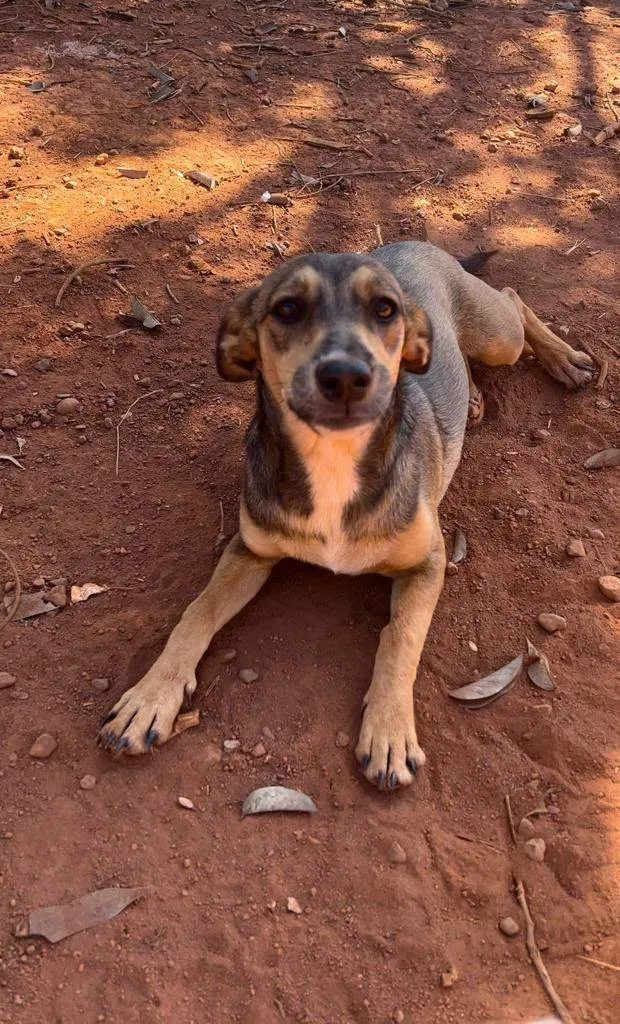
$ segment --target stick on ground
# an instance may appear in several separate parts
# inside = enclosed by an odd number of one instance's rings
[[[93,267],[106,265],[129,266],[128,260],[120,258],[107,258],[88,262],[74,269],[64,282],[59,291],[54,302],[55,308],[59,308],[65,293],[72,282],[85,271]]]
[[[509,829],[512,841],[515,846],[517,845],[517,840],[511,804],[510,797],[507,793],[504,798],[508,822]]]
[[[4,558],[10,567],[15,583],[15,597],[7,616],[0,624],[0,630],[7,626],[14,616],[18,608],[21,596],[22,590],[21,582],[18,570],[11,556],[4,550],[0,548],[0,553]]]
[[[133,401],[121,418],[116,426],[116,450],[115,475],[119,476],[120,439],[120,427],[130,414],[135,405],[136,405],[141,401],[161,392],[164,389],[156,389],[141,395]]]
[[[515,894],[524,916],[526,924],[526,945],[531,962],[537,972],[542,984],[563,1024],[575,1024],[574,1020],[555,989],[547,970],[536,942],[534,924],[526,898],[523,884],[521,880],[515,877]]]
[[[589,957],[584,955],[576,954],[576,957],[579,959],[598,966],[615,972],[620,972],[620,967],[594,958]]]

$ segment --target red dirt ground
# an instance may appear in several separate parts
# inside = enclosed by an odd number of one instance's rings
[[[550,973],[577,1023],[610,1024],[617,1019],[617,973],[578,956],[618,965],[618,609],[599,594],[596,577],[619,568],[617,469],[586,473],[582,461],[594,451],[617,443],[618,342],[613,333],[618,224],[613,188],[619,141],[594,147],[591,136],[619,115],[611,6],[568,11],[532,1],[470,3],[441,11],[395,3],[223,3],[219,0],[101,3],[0,1],[0,354],[0,405],[4,424],[0,453],[17,454],[16,436],[24,437],[23,470],[0,461],[0,546],[13,556],[28,591],[37,577],[108,584],[103,596],[2,631],[0,669],[18,677],[0,696],[0,1021],[30,1024],[129,1024],[473,1022],[510,1024],[543,1017],[550,1005],[527,957],[521,914],[512,893],[513,872],[524,881]],[[293,563],[280,567],[258,599],[223,632],[204,661],[195,703],[204,721],[148,759],[114,762],[94,745],[99,716],[149,666],[185,605],[205,583],[213,566],[222,509],[225,536],[233,534],[252,388],[219,382],[212,358],[214,331],[225,300],[276,265],[275,240],[292,256],[312,248],[370,250],[382,238],[428,238],[456,254],[498,246],[490,281],[515,286],[548,322],[610,363],[605,386],[570,396],[530,362],[476,376],[486,396],[487,420],[468,435],[463,462],[442,510],[447,536],[461,523],[469,539],[469,560],[446,583],[416,683],[419,734],[429,761],[413,789],[385,797],[360,780],[353,757],[359,709],[388,607],[388,583],[374,578],[346,579]],[[25,911],[111,885],[143,886],[145,897],[111,922],[54,945],[11,937]],[[550,696],[523,682],[492,707],[468,714],[446,692],[504,664],[522,650],[526,634],[548,654],[558,687]],[[133,265],[115,278],[159,314],[163,330],[126,332],[115,316],[130,305],[106,267],[92,268],[53,306],[58,288],[74,266],[105,257],[127,257]],[[297,786],[315,797],[317,816],[240,819],[240,803],[253,787],[277,781]],[[532,819],[548,850],[541,865],[510,844],[503,795],[510,794],[516,820],[540,806],[559,810]],[[525,121],[525,94],[554,82],[553,121]],[[148,101],[151,65],[171,69],[183,91],[157,105]],[[294,166],[307,175],[341,174],[348,180],[315,197],[290,181]],[[33,761],[28,749],[44,730],[59,740],[49,761]],[[541,610],[566,615],[567,630],[549,637],[535,624]],[[83,411],[65,419],[54,412],[59,393],[79,397]],[[290,193],[294,205],[274,211],[259,201],[265,189]],[[121,428],[118,478],[113,427],[132,402],[151,391]],[[196,167],[219,179],[212,193],[182,177]],[[516,939],[500,935],[497,921],[510,914],[522,925]],[[396,840],[407,852],[407,863],[392,867],[387,852]],[[304,133],[340,144],[329,150],[299,143]],[[570,537],[584,538],[586,557],[564,555]],[[142,181],[118,176],[117,166],[145,168]],[[243,748],[219,760],[223,740],[235,737]],[[260,673],[250,687],[237,677],[244,666]],[[25,88],[33,80],[57,83],[38,94]],[[443,989],[440,975],[452,967],[459,980]],[[287,896],[298,899],[303,916],[286,912]],[[97,676],[111,679],[107,694],[90,685]],[[407,170],[406,174],[348,175],[378,169]],[[562,132],[578,121],[584,132],[573,140]],[[348,750],[335,744],[339,729],[351,736]],[[87,772],[98,780],[89,792],[78,784]],[[194,813],[177,806],[179,794],[195,802]],[[86,330],[66,334],[68,321],[80,321]],[[249,753],[261,738],[268,755]]]

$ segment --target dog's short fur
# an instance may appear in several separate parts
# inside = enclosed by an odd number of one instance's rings
[[[469,372],[469,358],[489,365],[514,364],[527,342],[549,373],[571,388],[586,384],[591,374],[591,359],[552,334],[510,288],[496,292],[441,250],[424,243],[399,243],[379,249],[370,256],[314,254],[284,263],[258,287],[239,296],[224,314],[217,341],[218,372],[228,381],[256,380],[257,407],[247,435],[246,479],[241,504],[239,532],[228,545],[206,590],[189,606],[153,668],[115,704],[100,733],[104,746],[131,754],[144,752],[168,739],[185,696],[194,693],[196,667],[216,632],[256,594],[279,559],[291,556],[344,574],[380,573],[394,578],[391,620],[382,633],[370,686],[366,695],[357,755],[368,780],[387,788],[409,783],[425,759],[415,732],[412,689],[425,639],[444,580],[445,554],[437,510],[459,461],[468,412],[479,419],[483,404]]]

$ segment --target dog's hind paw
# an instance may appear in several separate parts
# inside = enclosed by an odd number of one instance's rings
[[[417,740],[412,709],[389,709],[370,700],[366,706],[356,753],[366,779],[381,789],[392,790],[412,783],[419,768],[424,765],[426,758]]]
[[[160,668],[155,664],[140,682],[126,691],[103,720],[98,738],[99,744],[112,753],[135,755],[145,753],[166,742],[172,734],[175,720],[182,706],[185,696],[191,696],[196,686],[195,676],[184,677]]]
[[[595,366],[593,360],[587,353],[574,349],[560,339],[555,339],[555,344],[536,349],[536,355],[547,372],[556,379],[572,390],[585,386],[592,381],[595,371]]]

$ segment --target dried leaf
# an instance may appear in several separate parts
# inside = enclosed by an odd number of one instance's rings
[[[256,789],[245,798],[242,808],[242,817],[255,814],[284,811],[313,813],[317,812],[317,808],[312,799],[301,791],[279,786],[269,786]]]
[[[25,471],[25,467],[20,463],[16,457],[10,454],[0,454],[0,460],[7,461],[19,468]]]
[[[174,77],[167,72],[154,66],[149,69],[149,74],[157,80],[161,84],[170,84],[174,82]]]
[[[131,302],[131,309],[133,318],[141,324],[146,330],[152,330],[161,327],[161,322],[156,318],[154,314],[149,311],[137,297],[132,297]]]
[[[539,108],[526,110],[524,115],[527,120],[549,121],[555,117],[556,111],[551,109]]]
[[[620,121],[614,121],[606,126],[594,136],[593,143],[595,146],[599,146],[616,135],[620,130]]]
[[[177,717],[173,725],[172,734],[174,736],[178,735],[191,728],[198,726],[200,723],[200,713],[197,709],[189,712],[180,714]]]
[[[609,448],[598,452],[587,458],[583,464],[585,469],[595,469],[613,467],[620,465],[620,448]]]
[[[288,207],[292,205],[292,201],[286,194],[280,193],[271,193],[267,191],[262,194],[261,198],[262,202],[272,205],[282,207]]]
[[[117,167],[119,174],[124,177],[132,179],[142,179],[147,177],[148,171],[144,169],[127,168],[123,167]]]
[[[26,922],[15,930],[18,937],[43,936],[53,944],[72,935],[103,923],[115,917],[142,894],[142,889],[117,888],[113,887],[94,891],[67,904],[50,906],[31,911]]]
[[[453,544],[452,556],[450,560],[453,565],[458,565],[465,561],[467,554],[467,541],[466,536],[463,530],[457,526],[455,530]]]
[[[482,707],[508,692],[516,682],[523,668],[524,659],[521,655],[502,668],[483,678],[449,693],[453,699],[467,703],[469,707]]]
[[[18,447],[18,453],[20,456],[22,452],[27,443],[26,439],[19,436],[14,437]]]
[[[12,617],[14,621],[20,621],[57,611],[57,606],[53,603],[45,599],[43,595],[39,593],[33,594],[22,593],[16,612]],[[8,611],[13,604],[14,600],[13,592],[4,596],[4,606]]]
[[[576,138],[580,136],[583,130],[582,122],[578,122],[573,125],[569,126],[564,129],[564,134],[569,137]]]
[[[528,677],[533,684],[539,688],[547,691],[551,691],[555,689],[555,684],[552,678],[548,659],[545,655],[540,653],[534,645],[527,639],[527,647],[526,670]]]
[[[44,91],[49,88],[51,83],[48,83],[44,81],[36,81],[27,85],[26,88],[33,93],[38,93]]]
[[[85,584],[72,586],[70,595],[72,603],[78,603],[86,601],[91,597],[108,591],[109,587],[106,585],[100,585],[93,583],[87,583]]]
[[[184,177],[201,186],[209,190],[213,190],[217,187],[218,181],[212,176],[197,170],[193,170],[185,173]]]

